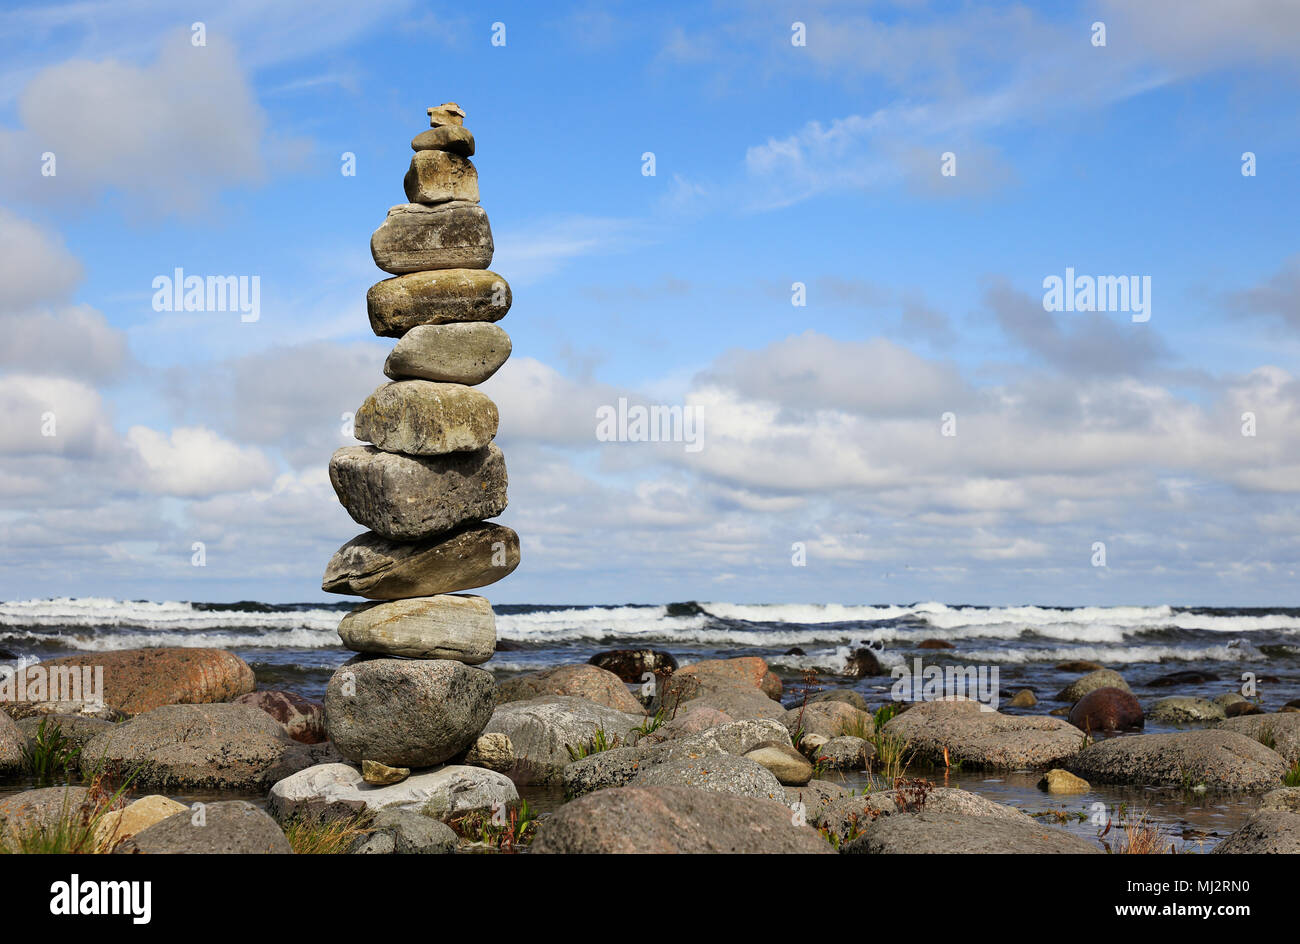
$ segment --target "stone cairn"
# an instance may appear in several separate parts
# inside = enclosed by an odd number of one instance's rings
[[[377,388],[355,414],[355,436],[367,445],[339,448],[328,469],[339,500],[356,522],[370,529],[338,549],[325,570],[323,590],[376,600],[345,615],[338,629],[344,645],[358,654],[331,677],[325,698],[326,726],[341,755],[362,765],[368,782],[396,782],[411,768],[437,765],[464,752],[486,725],[494,708],[494,678],[478,667],[495,653],[495,620],[487,599],[457,592],[489,585],[511,573],[519,563],[519,538],[513,530],[488,521],[507,507],[507,474],[502,452],[492,441],[499,425],[496,404],[473,387],[493,375],[512,351],[508,334],[494,324],[508,312],[512,297],[506,281],[488,269],[494,249],[487,216],[480,206],[473,136],[463,125],[464,112],[454,102],[428,109],[431,127],[412,140],[414,155],[403,183],[409,202],[392,207],[370,241],[375,264],[393,276],[371,286],[366,297],[370,324],[377,335],[398,339],[383,368],[390,381]]]

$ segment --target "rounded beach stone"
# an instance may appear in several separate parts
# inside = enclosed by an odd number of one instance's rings
[[[1106,687],[1118,688],[1124,691],[1131,691],[1129,685],[1119,673],[1108,669],[1098,669],[1090,672],[1064,688],[1056,697],[1059,700],[1074,703],[1090,692],[1096,689]]]
[[[462,125],[445,125],[436,128],[432,128],[421,133],[412,140],[411,145],[413,151],[436,150],[449,152],[468,157],[475,153],[475,141],[471,132]]]
[[[513,300],[509,285],[500,275],[485,269],[452,268],[436,271],[418,272],[383,280],[372,286],[367,292],[367,309],[371,326],[376,335],[384,337],[400,337],[418,325],[475,322],[496,322],[505,316]]]
[[[504,578],[518,566],[520,558],[518,534],[506,527],[489,523],[477,523],[429,540],[413,543],[392,542],[371,531],[360,535],[341,547],[328,562],[321,588],[329,592],[355,595],[375,600],[393,600],[437,595],[482,587]]]
[[[590,664],[558,666],[504,680],[497,686],[496,703],[500,704],[551,695],[564,695],[577,697],[631,714],[644,714],[645,710],[635,696],[630,693],[621,679],[612,672]]]
[[[206,803],[201,817],[188,809],[160,821],[118,845],[114,851],[118,854],[291,854],[292,849],[284,833],[268,814],[251,803],[243,800]]]
[[[427,205],[435,205],[452,201],[463,201],[474,203],[479,202],[478,174],[472,163],[468,158],[440,150],[418,150],[414,155],[404,179],[404,189],[409,202]]]
[[[1115,731],[1143,727],[1145,719],[1140,703],[1131,692],[1116,687],[1105,687],[1091,690],[1073,705],[1068,716],[1070,723],[1081,730],[1089,732]]]
[[[138,714],[164,705],[223,702],[254,690],[255,681],[252,669],[235,654],[219,649],[203,648],[162,647],[107,652],[94,652],[44,661],[41,665],[47,668],[103,667],[103,700],[106,705],[129,714]]]
[[[788,744],[773,741],[760,744],[744,755],[745,758],[759,764],[773,774],[783,786],[799,786],[809,783],[814,772],[813,767],[798,751]]]
[[[469,385],[476,385],[491,377],[504,363],[511,353],[512,346],[508,334],[496,325],[484,322],[463,322],[439,325],[418,325],[406,333],[396,344],[386,360],[383,369],[385,375],[395,380],[410,378]]]
[[[391,208],[385,220],[371,236],[372,257],[380,269],[395,274],[454,268],[486,269],[492,260],[494,245],[486,212],[476,204],[460,201],[428,206],[417,203],[400,204]]]
[[[372,393],[355,415],[354,428],[356,437],[386,451],[418,456],[482,449],[489,444],[497,432],[499,417],[496,406],[486,395],[460,384],[435,383],[423,380],[405,380],[385,384]]]
[[[357,652],[422,659],[448,659],[471,665],[481,664],[491,658],[495,649],[495,618],[489,602],[479,595],[435,595],[363,605],[345,616],[339,626],[339,634],[346,647]]]
[[[1262,790],[1278,785],[1288,765],[1278,754],[1248,736],[1228,730],[1210,729],[1114,738],[1094,744],[1070,759],[1065,767],[1095,783],[1122,783],[1174,787],[1190,787],[1204,785],[1211,790],[1224,791]]]
[[[967,768],[1012,769],[1027,767],[1059,766],[1059,762],[1079,753],[1087,737],[1064,719],[1043,716],[1009,715],[984,710],[975,701],[957,700],[919,703],[890,720],[882,729],[885,733],[910,742],[909,749],[919,763],[944,764],[946,747],[949,762],[962,762]]]
[[[406,809],[433,817],[445,817],[475,810],[486,810],[517,805],[520,799],[513,783],[507,776],[486,769],[457,765],[448,765],[425,771],[418,771],[396,785],[375,786],[365,783],[362,772],[353,764],[331,763],[308,768],[275,784],[268,795],[268,806],[273,816],[283,820],[294,816],[345,817],[364,810],[375,812],[395,808]]]
[[[1223,707],[1207,700],[1188,696],[1172,696],[1160,700],[1153,705],[1150,711],[1151,720],[1163,723],[1182,723],[1216,721],[1224,720],[1227,716]]]
[[[784,802],[785,793],[781,783],[775,774],[752,757],[722,754],[717,756],[688,759],[677,759],[655,764],[640,771],[631,781],[631,786],[689,786],[704,791],[726,793]]]
[[[388,539],[398,541],[418,540],[444,533],[469,522],[495,517],[507,507],[507,471],[501,450],[493,443],[483,449],[436,456],[413,456],[385,452],[373,447],[346,447],[336,451],[329,465],[330,480],[340,501],[353,520]]]
[[[494,680],[488,672],[450,660],[411,660],[363,657],[353,658],[338,669],[328,682],[325,699],[327,724],[331,740],[341,755],[358,763],[367,759],[395,767],[429,767],[452,757],[473,743],[492,715]]]

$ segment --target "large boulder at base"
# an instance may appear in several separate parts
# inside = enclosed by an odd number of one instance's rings
[[[919,703],[890,720],[883,728],[884,733],[908,741],[908,751],[921,763],[943,764],[945,747],[951,762],[961,762],[966,768],[1009,769],[1052,766],[1080,751],[1087,736],[1063,719],[1043,716],[1008,715],[984,710],[977,702],[961,700]]]
[[[645,683],[647,674],[653,675],[660,679],[672,674],[679,667],[676,658],[670,653],[662,650],[646,649],[618,649],[603,651],[595,654],[588,660],[590,664],[614,673],[624,682],[635,683]]]
[[[785,712],[783,720],[792,735],[800,732],[804,735],[820,735],[828,739],[836,738],[847,733],[860,731],[871,733],[874,729],[874,721],[871,715],[846,702],[827,700],[791,708]]]
[[[1246,823],[1215,848],[1212,852],[1222,854],[1255,853],[1300,854],[1300,786],[1271,791],[1263,796],[1259,807]]]
[[[316,766],[299,772],[275,784],[271,789],[268,806],[274,816],[283,820],[296,816],[325,817],[348,816],[363,810],[378,811],[392,808],[417,811],[427,816],[443,818],[476,810],[488,811],[518,805],[519,797],[513,782],[506,776],[484,768],[452,765],[416,772],[400,783],[383,786],[373,786],[364,782],[361,772],[355,765],[334,763]]]
[[[561,666],[505,680],[497,685],[496,700],[498,704],[550,695],[565,695],[577,697],[631,714],[644,714],[644,708],[619,677],[611,672],[591,664],[561,665]]]
[[[327,739],[323,705],[293,692],[276,690],[264,690],[247,694],[234,699],[233,703],[250,705],[265,712],[281,724],[286,734],[295,741],[308,744],[322,743]]]
[[[452,593],[482,587],[503,579],[517,567],[520,559],[518,535],[511,529],[500,525],[484,522],[465,526],[450,533],[415,543],[392,542],[372,532],[362,534],[342,546],[328,562],[321,587],[329,592],[361,596],[375,600],[392,600]]]
[[[339,667],[327,685],[325,703],[328,734],[340,754],[356,763],[369,759],[394,767],[429,767],[453,757],[474,742],[492,715],[494,680],[489,672],[450,660],[413,660],[358,656]]]
[[[379,336],[400,338],[413,328],[422,325],[499,321],[509,310],[513,298],[508,283],[499,275],[490,271],[455,268],[433,271],[423,271],[384,280],[372,286],[367,293],[367,309],[372,330]]]
[[[1262,743],[1272,744],[1274,750],[1290,764],[1300,763],[1300,713],[1274,713],[1231,718],[1217,725],[1217,729],[1231,731],[1245,735]]]
[[[355,413],[354,430],[357,438],[387,452],[400,452],[415,456],[430,456],[485,449],[498,431],[499,416],[496,404],[482,392],[460,384],[439,383],[423,380],[402,380],[383,384],[369,396]]]
[[[217,649],[167,647],[78,654],[39,663],[43,669],[103,666],[103,700],[105,704],[128,714],[138,714],[165,705],[224,702],[254,690],[255,681],[252,669],[241,659],[232,653]]]
[[[92,813],[88,801],[87,788],[75,786],[58,786],[24,791],[0,798],[0,846],[16,843],[20,838],[42,830],[49,831],[57,829],[60,822],[79,825],[87,824]]]
[[[1255,791],[1278,786],[1287,766],[1278,754],[1245,735],[1229,730],[1209,729],[1162,734],[1151,734],[1114,738],[1094,744],[1067,761],[1063,766],[1093,783],[1118,783],[1174,787],[1204,786],[1213,791]]]
[[[573,761],[573,754],[589,747],[598,730],[603,730],[607,739],[627,743],[632,729],[643,723],[645,715],[628,713],[578,697],[563,695],[548,695],[540,697],[508,702],[496,707],[486,725],[485,733],[501,733],[509,738],[516,760],[509,776],[518,783],[555,783],[561,780],[563,769]]]
[[[330,479],[339,501],[357,523],[392,541],[413,541],[432,537],[473,521],[496,517],[506,508],[508,479],[503,453],[494,443],[482,449],[435,456],[400,455],[368,446],[343,447],[335,452],[329,464]]]
[[[707,791],[735,794],[784,802],[784,788],[772,771],[748,756],[742,758],[728,753],[700,758],[671,760],[644,768],[631,780],[631,786],[685,786]]]
[[[496,640],[495,617],[489,602],[481,596],[443,594],[362,605],[344,616],[337,630],[344,645],[357,652],[421,659],[448,659],[476,666],[489,660],[494,653]]]
[[[1106,687],[1118,688],[1124,691],[1131,691],[1129,685],[1119,673],[1108,669],[1098,669],[1088,673],[1067,686],[1056,696],[1057,700],[1074,703],[1093,690]]]
[[[0,713],[0,775],[9,775],[22,769],[24,765],[24,752],[28,744],[28,737],[8,715]]]
[[[507,333],[496,325],[485,322],[461,322],[442,325],[416,325],[399,340],[386,360],[383,368],[385,375],[395,380],[418,379],[440,382],[476,385],[488,379],[502,366],[511,353],[512,343]]]
[[[971,816],[1008,819],[1024,823],[1034,822],[1028,815],[1012,807],[996,803],[977,794],[956,788],[938,787],[929,790],[922,801],[906,801],[918,803],[915,809],[899,802],[899,794],[893,790],[877,791],[867,795],[850,795],[839,798],[819,809],[808,821],[842,842],[850,841],[862,833],[870,823],[882,816],[916,813],[923,809],[950,815]]]
[[[115,854],[290,854],[292,850],[284,833],[268,814],[251,803],[242,800],[205,803],[201,812],[188,810],[169,817],[145,829],[121,843],[114,850]]]
[[[105,720],[77,715],[52,714],[27,717],[16,722],[18,728],[29,741],[35,742],[43,724],[47,734],[56,728],[65,740],[75,747],[82,747],[97,735],[113,729],[115,723]],[[5,723],[0,720],[1,733]],[[0,732],[0,742],[4,741]],[[4,751],[0,747],[0,755]]]
[[[1226,714],[1222,706],[1201,698],[1182,696],[1172,696],[1157,701],[1150,709],[1149,715],[1154,722],[1173,724],[1218,721],[1225,719]]]
[[[677,786],[650,786],[600,791],[565,805],[541,823],[531,849],[534,854],[579,853],[735,853],[774,854],[791,853],[830,854],[834,852],[813,828],[795,824],[795,816],[785,803]]]
[[[113,847],[147,828],[169,817],[191,809],[185,805],[160,795],[150,795],[136,800],[120,810],[114,810],[104,814],[95,825],[95,839],[100,851],[111,851]]]
[[[726,755],[743,756],[763,744],[790,746],[789,737],[783,725],[770,719],[744,719],[728,722],[700,732],[659,739],[658,732],[631,745],[594,754],[565,766],[562,775],[566,796],[575,797],[609,787],[626,785],[642,772],[659,764],[690,761]]]
[[[882,816],[866,827],[862,835],[843,846],[841,852],[848,854],[1101,854],[1101,849],[1097,843],[1055,828],[1030,821],[1024,822],[1005,817],[969,816],[924,809],[915,815]]]
[[[288,738],[280,724],[266,712],[247,704],[164,705],[93,737],[79,755],[83,772],[104,767],[124,773],[135,772],[132,787],[158,787],[178,791],[205,789],[264,791],[273,783],[328,756],[328,745],[306,745]]]
[[[440,269],[486,269],[492,260],[494,245],[486,212],[476,204],[455,200],[432,207],[412,202],[391,207],[385,220],[371,236],[372,257],[379,268],[396,275]]]
[[[1137,699],[1131,692],[1115,687],[1104,687],[1092,690],[1077,701],[1070,710],[1068,719],[1071,724],[1086,732],[1107,732],[1142,728],[1145,722],[1143,710]]]

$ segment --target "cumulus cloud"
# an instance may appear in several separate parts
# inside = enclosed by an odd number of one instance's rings
[[[199,427],[177,427],[168,435],[145,426],[133,426],[127,431],[126,441],[136,451],[148,475],[147,487],[163,494],[185,497],[204,496],[216,493],[239,491],[266,485],[272,480],[273,470],[270,461],[256,447],[244,446],[225,440],[210,430]]]
[[[90,457],[112,450],[116,440],[105,405],[99,393],[85,383],[72,379],[16,373],[0,376],[0,415],[5,419],[0,425],[0,455],[12,456],[51,455]]]

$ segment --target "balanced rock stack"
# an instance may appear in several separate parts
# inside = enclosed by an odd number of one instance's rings
[[[507,505],[507,472],[501,451],[492,441],[499,425],[496,405],[473,386],[491,377],[512,351],[509,336],[495,324],[509,309],[512,294],[504,279],[488,270],[494,247],[486,214],[480,206],[472,135],[463,125],[464,111],[452,102],[428,110],[432,127],[411,141],[415,153],[404,181],[408,203],[393,207],[370,241],[375,264],[395,276],[376,283],[367,294],[368,317],[376,335],[398,339],[383,368],[390,381],[376,389],[355,414],[355,435],[368,445],[339,448],[330,461],[330,478],[339,499],[353,519],[369,529],[340,548],[326,566],[323,589],[379,601],[360,606],[344,617],[338,629],[344,645],[360,654],[337,671],[326,688],[325,711],[329,736],[342,755],[385,777],[380,767],[429,767],[460,754],[486,726],[494,707],[494,677],[476,666],[493,656],[496,638],[493,611],[484,597],[457,593],[491,584],[512,572],[519,563],[519,538],[511,529],[485,520],[500,514]]]

